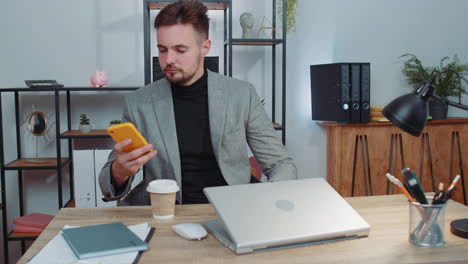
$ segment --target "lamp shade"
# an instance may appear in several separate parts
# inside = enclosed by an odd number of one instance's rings
[[[395,125],[406,132],[414,136],[419,136],[424,128],[427,118],[427,113],[428,109],[427,102],[427,97],[420,93],[414,92],[399,97],[395,99],[385,106],[382,112],[384,116],[388,119]]]

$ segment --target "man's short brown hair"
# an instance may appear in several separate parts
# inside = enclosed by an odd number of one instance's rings
[[[209,24],[209,19],[207,15],[207,7],[199,1],[195,0],[179,0],[175,2],[170,4],[163,8],[160,12],[156,17],[155,21],[154,26],[157,29],[162,26],[170,26],[178,24],[189,24],[193,26],[194,30],[201,34],[208,40]]]

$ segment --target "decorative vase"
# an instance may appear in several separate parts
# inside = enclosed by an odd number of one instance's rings
[[[429,114],[432,118],[434,120],[443,119],[447,119],[448,105],[446,99],[444,98],[445,100],[440,101],[436,100],[429,100],[428,104],[429,106]]]
[[[254,38],[253,29],[253,28],[255,21],[254,16],[252,13],[248,12],[245,12],[241,14],[239,21],[241,25],[242,29],[242,37],[243,39]]]
[[[92,128],[91,125],[80,125],[79,128],[80,132],[84,133],[88,133],[91,132]]]

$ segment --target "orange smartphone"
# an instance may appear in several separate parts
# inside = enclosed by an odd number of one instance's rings
[[[108,133],[116,143],[117,143],[129,138],[132,140],[131,144],[124,147],[124,152],[130,152],[136,149],[144,146],[148,144],[146,140],[132,123],[129,122],[110,126],[106,129]]]

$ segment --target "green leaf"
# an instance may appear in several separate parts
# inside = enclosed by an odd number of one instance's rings
[[[415,54],[408,53],[400,56],[399,58],[405,58],[406,60],[403,64],[402,72],[407,78],[407,82],[414,87],[417,88],[423,81],[428,80],[435,74],[439,75],[435,80],[434,85],[435,93],[442,97],[457,96],[468,93],[464,87],[468,82],[465,77],[468,73],[468,64],[460,64],[457,55],[454,55],[451,62],[449,56],[443,57],[440,61],[439,66],[435,67],[425,67]]]
[[[80,125],[89,125],[90,120],[87,116],[86,114],[82,113],[80,116]]]
[[[287,1],[286,6],[286,31],[287,33],[291,32],[295,32],[295,27],[296,21],[295,16],[298,0],[281,0],[277,2],[277,10],[278,16],[281,22],[283,15],[283,1]]]

